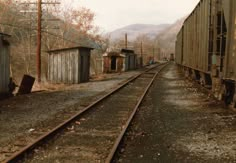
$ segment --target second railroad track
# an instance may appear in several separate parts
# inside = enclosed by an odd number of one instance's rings
[[[159,71],[164,68],[166,64],[162,64],[146,71],[132,78],[122,85],[100,99],[96,101],[69,119],[52,130],[45,133],[37,139],[9,157],[9,159],[5,161],[7,162],[52,162],[111,162],[114,155],[124,134],[144,97],[152,84]]]

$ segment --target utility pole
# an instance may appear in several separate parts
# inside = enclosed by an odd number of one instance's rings
[[[161,60],[161,49],[159,47],[157,50],[157,60]]]
[[[154,62],[154,58],[155,52],[155,48],[153,46],[153,64]]]
[[[126,37],[128,37],[126,32],[125,34],[125,48],[128,49],[128,38]]]
[[[141,40],[141,58],[143,55],[143,42]]]
[[[141,40],[141,62],[140,60],[141,64],[140,62],[142,68],[143,64],[143,42]]]
[[[37,20],[37,30],[36,28],[37,35],[36,33],[37,38],[36,57],[36,64],[37,80],[39,84],[41,81],[41,56],[42,42],[41,44],[42,36],[42,25],[44,20],[44,22],[47,20],[52,21],[59,20],[57,19],[47,19],[43,18],[43,13],[42,11],[43,5],[56,5],[61,3],[54,0],[47,0],[43,2],[43,0],[37,0],[33,1],[30,0],[23,2],[20,4],[23,5],[25,10],[24,10],[20,12],[31,13],[38,13],[34,16],[38,17],[34,19]],[[32,9],[32,5],[35,6],[35,9]],[[30,25],[31,23],[31,14],[30,16]],[[29,10],[26,10],[26,8],[29,8]],[[30,40],[31,42],[31,37]],[[31,46],[30,49],[31,51]],[[31,28],[30,29],[31,31]]]
[[[36,56],[37,64],[37,73],[38,83],[42,82],[41,81],[41,40],[42,32],[41,34],[42,30],[41,32],[42,22],[42,0],[38,0],[38,11],[37,26],[37,49],[36,53],[37,57]]]

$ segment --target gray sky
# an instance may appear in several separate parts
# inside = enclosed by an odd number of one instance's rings
[[[192,11],[199,1],[200,0],[64,0],[67,4],[72,1],[73,6],[83,6],[88,8],[92,10],[96,15],[95,22],[104,32],[108,32],[113,30],[127,25],[139,23],[144,24],[153,24],[174,23],[178,19],[189,14]]]

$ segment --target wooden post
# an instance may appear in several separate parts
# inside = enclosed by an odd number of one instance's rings
[[[125,35],[125,47],[127,50],[128,46],[128,43],[127,32]]]
[[[38,0],[38,19],[37,34],[37,53],[36,51],[37,55],[37,77],[39,84],[41,81],[41,22],[42,18],[41,20],[42,16],[42,0]]]

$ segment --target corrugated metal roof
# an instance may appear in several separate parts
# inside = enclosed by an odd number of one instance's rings
[[[61,51],[64,51],[78,49],[86,49],[93,50],[94,48],[82,46],[78,46],[76,47],[64,48],[58,49],[47,51],[49,53]]]
[[[126,53],[134,53],[134,50],[128,49],[121,49],[122,54],[123,52]]]
[[[114,56],[121,57],[125,57],[125,55],[118,52],[116,52],[110,51],[112,52],[107,52],[103,54],[103,57],[109,57]]]

